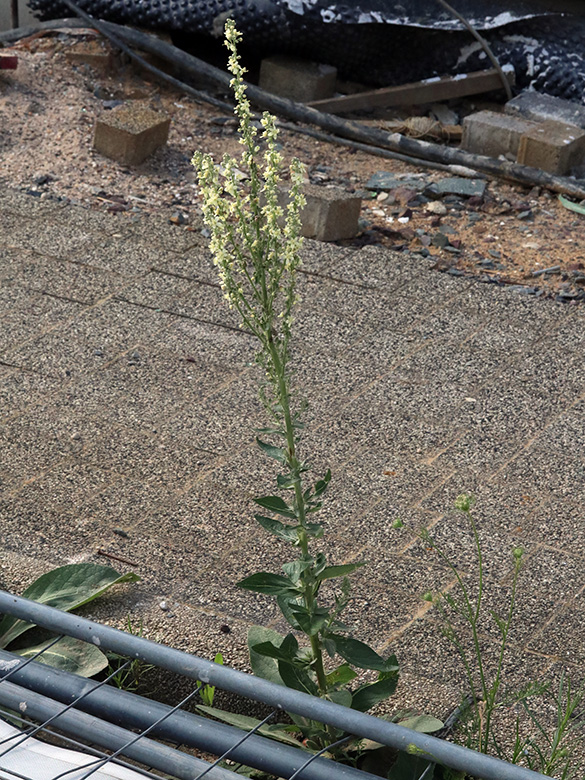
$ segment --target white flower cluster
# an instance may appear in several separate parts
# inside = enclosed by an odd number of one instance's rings
[[[216,166],[210,155],[196,151],[192,160],[198,174],[204,220],[210,231],[210,246],[220,277],[221,287],[230,306],[239,312],[242,326],[251,330],[260,340],[267,354],[275,340],[281,345],[279,362],[286,364],[292,312],[295,301],[296,272],[300,262],[300,213],[305,203],[302,191],[304,168],[298,160],[293,160],[290,167],[290,189],[286,211],[280,204],[282,198],[281,185],[282,156],[277,145],[278,133],[274,117],[267,113],[262,116],[260,136],[254,123],[249,101],[246,96],[245,73],[237,53],[237,44],[242,38],[231,19],[225,25],[225,43],[230,52],[228,67],[233,76],[231,83],[236,101],[235,112],[239,119],[240,142],[244,148],[240,162],[225,154],[220,167]],[[247,183],[241,183],[241,169],[247,173]]]

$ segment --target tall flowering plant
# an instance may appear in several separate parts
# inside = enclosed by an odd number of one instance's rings
[[[307,467],[298,457],[298,435],[303,426],[301,418],[302,402],[293,409],[289,364],[289,350],[301,246],[300,215],[305,202],[302,192],[304,168],[296,158],[289,166],[290,186],[287,207],[281,207],[281,174],[283,163],[277,144],[277,130],[274,117],[264,112],[259,129],[253,119],[237,47],[241,37],[230,19],[225,26],[225,43],[230,52],[229,61],[243,151],[239,162],[226,154],[218,167],[210,155],[197,152],[192,161],[198,173],[204,220],[210,231],[210,245],[227,303],[239,314],[241,325],[257,336],[259,347],[257,358],[267,379],[260,393],[272,425],[259,431],[263,438],[256,438],[261,451],[278,463],[277,494],[254,499],[263,511],[254,517],[265,530],[297,549],[298,557],[283,566],[283,574],[257,572],[240,581],[239,587],[275,597],[286,621],[294,631],[284,636],[256,626],[249,633],[251,665],[256,673],[285,685],[365,711],[393,693],[398,682],[398,665],[394,655],[384,660],[370,647],[349,635],[349,630],[339,619],[349,600],[350,586],[348,576],[363,563],[328,565],[325,554],[311,552],[311,542],[323,536],[323,526],[313,518],[320,508],[331,478],[330,470],[313,484],[306,485]],[[291,714],[308,747],[322,749],[340,738],[335,730]],[[377,680],[351,687],[357,675],[356,668],[377,671]],[[323,602],[321,587],[326,580],[338,581],[327,604]],[[307,644],[299,647],[298,634],[304,635]],[[338,660],[333,667],[325,658]]]

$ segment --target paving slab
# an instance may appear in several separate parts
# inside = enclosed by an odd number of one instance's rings
[[[27,577],[66,562],[91,560],[138,572],[143,581],[114,593],[85,612],[124,627],[127,614],[143,622],[146,635],[210,657],[225,648],[229,661],[246,669],[245,632],[250,622],[279,626],[279,615],[270,599],[238,590],[237,580],[260,569],[277,571],[291,554],[256,526],[252,497],[272,488],[276,471],[255,449],[253,426],[265,423],[256,394],[255,344],[224,304],[211,260],[197,224],[190,231],[161,219],[109,215],[6,191],[0,192],[0,450],[0,543],[3,549],[0,577],[6,587],[21,591]],[[510,290],[436,272],[429,259],[367,247],[363,249],[306,242],[292,365],[312,407],[299,445],[319,476],[332,465],[331,493],[321,514],[327,533],[318,546],[339,563],[364,557],[369,565],[359,570],[350,617],[359,637],[398,655],[405,673],[394,702],[455,706],[463,690],[460,662],[441,637],[437,611],[420,597],[425,591],[452,587],[452,576],[416,539],[417,528],[431,528],[474,585],[473,539],[462,515],[453,514],[454,499],[463,491],[477,495],[475,513],[486,556],[487,605],[502,610],[509,596],[510,550],[519,544],[527,550],[509,668],[512,683],[567,663],[577,676],[585,652],[582,625],[583,503],[585,499],[585,374],[583,355],[585,315],[580,307],[527,298]],[[491,660],[498,649],[492,629],[487,629],[481,644]],[[390,527],[398,516],[406,525],[400,533]]]

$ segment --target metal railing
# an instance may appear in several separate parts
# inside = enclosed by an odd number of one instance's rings
[[[223,758],[282,777],[309,780],[375,780],[373,775],[261,736],[256,729],[246,731],[205,718],[183,709],[205,683],[268,706],[273,710],[266,720],[285,711],[333,726],[345,734],[370,739],[401,751],[415,751],[433,762],[488,780],[543,780],[544,775],[336,704],[267,681],[125,632],[0,591],[0,611],[60,634],[75,637],[121,656],[140,660],[192,680],[192,691],[174,707],[109,686],[107,679],[100,683],[54,669],[31,659],[26,660],[5,651],[0,651],[0,707],[22,714],[39,724],[0,743],[0,770],[5,771],[6,758],[14,748],[54,727],[68,738],[99,749],[98,754],[76,779],[95,773],[109,763],[119,763],[123,756],[139,763],[144,774],[154,769],[182,780],[195,780],[206,775],[217,780],[235,780],[234,772],[219,765]],[[156,740],[183,745],[219,757],[211,763]]]

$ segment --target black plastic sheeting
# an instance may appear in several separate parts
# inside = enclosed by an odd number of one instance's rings
[[[225,18],[233,17],[248,49],[265,56],[275,53],[289,53],[337,66],[340,77],[376,86],[392,85],[435,76],[460,73],[491,67],[485,53],[466,29],[436,0],[365,0],[337,3],[330,0],[78,0],[79,6],[92,15],[113,22],[180,33],[183,41],[191,35],[222,37]],[[579,102],[585,102],[585,59],[583,53],[585,19],[548,13],[551,9],[531,0],[450,0],[458,12],[484,34],[502,65],[511,65],[515,68],[517,89],[531,88]],[[59,0],[28,0],[31,8],[42,20],[70,16],[70,10]]]

